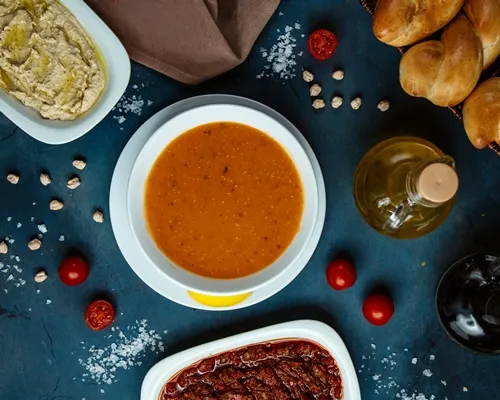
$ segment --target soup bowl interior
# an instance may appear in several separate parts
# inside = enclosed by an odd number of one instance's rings
[[[159,269],[166,277],[189,290],[212,295],[230,295],[251,292],[272,282],[289,269],[308,245],[317,219],[318,205],[318,190],[313,168],[304,150],[294,136],[283,126],[267,115],[249,108],[233,105],[210,105],[193,109],[183,113],[168,121],[154,133],[141,150],[134,164],[129,183],[127,198],[127,207],[132,231],[139,246],[154,267]],[[215,122],[232,122],[248,125],[263,132],[280,144],[287,152],[293,161],[301,180],[304,197],[303,213],[299,229],[291,244],[277,260],[267,267],[251,275],[234,279],[212,279],[197,275],[178,266],[167,257],[157,246],[149,232],[145,212],[145,195],[147,178],[157,158],[172,141],[187,131],[198,126]]]

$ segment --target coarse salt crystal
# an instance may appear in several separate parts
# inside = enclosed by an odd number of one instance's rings
[[[431,371],[429,369],[425,369],[422,373],[423,375],[427,377],[431,377],[433,375]]]
[[[259,80],[264,77],[276,76],[285,80],[291,79],[295,77],[295,68],[297,64],[295,60],[297,56],[302,56],[295,54],[296,42],[297,42],[296,38],[292,35],[294,29],[300,29],[300,24],[296,23],[293,27],[289,26],[285,26],[285,33],[278,36],[276,43],[269,48],[261,48],[260,51],[261,57],[265,58],[268,63],[264,66],[264,70],[256,76]]]
[[[435,359],[435,355],[431,354],[429,357],[430,361],[434,361]]]
[[[46,302],[47,305],[49,305],[53,302],[49,299],[47,299]]]
[[[411,363],[415,365],[415,363],[416,365],[418,360],[416,357],[412,359],[411,362]]]
[[[116,119],[119,124],[121,124],[125,122],[126,120],[127,119],[123,116],[115,116],[112,118]]]
[[[65,236],[64,235],[60,235],[59,239],[57,239],[61,242],[63,242],[65,240]]]
[[[81,359],[78,360],[79,364],[83,366],[87,372],[84,376],[90,375],[90,378],[98,384],[110,384],[116,381],[114,373],[118,368],[126,370],[134,366],[143,364],[136,360],[146,356],[146,350],[155,351],[157,344],[159,351],[163,351],[161,336],[157,334],[155,330],[147,330],[147,320],[142,320],[135,326],[127,327],[130,336],[126,336],[118,326],[112,327],[118,332],[118,339],[113,343],[101,349],[92,346],[89,350],[90,355],[85,361]],[[107,336],[108,339],[112,338],[116,333]]]
[[[21,228],[22,227],[22,223],[18,222],[16,226],[18,227],[16,228]]]
[[[376,349],[376,345],[372,343],[371,345],[372,349]]]
[[[48,230],[47,229],[45,224],[39,224],[37,227],[39,231],[43,234],[47,233]]]
[[[7,217],[7,221],[10,222],[12,219],[12,217]]]
[[[447,386],[447,382],[443,380],[441,380],[441,383],[445,386]]]
[[[464,386],[462,390],[464,391],[462,392],[468,392],[468,388]]]

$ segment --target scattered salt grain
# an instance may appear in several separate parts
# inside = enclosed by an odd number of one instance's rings
[[[36,293],[39,294],[40,294],[40,289],[37,289]]]
[[[425,369],[422,373],[423,375],[427,377],[431,377],[433,375],[431,371],[429,369]]]
[[[399,361],[399,365],[404,365],[404,361],[408,360],[408,354],[397,352],[395,347],[392,353],[385,352],[385,349],[390,350],[392,346],[384,346],[378,345],[378,348],[377,353],[381,352],[385,354],[376,354],[375,348],[377,347],[373,342],[371,345],[373,351],[371,356],[362,356],[362,360],[373,360],[372,364],[362,365],[358,372],[360,375],[364,373],[369,375],[365,377],[365,381],[371,381],[373,386],[373,393],[380,396],[370,396],[373,400],[377,398],[388,398],[402,400],[438,400],[434,394],[428,392],[429,388],[420,391],[412,383],[410,387],[403,388],[403,383],[397,381],[395,377],[389,376],[389,370],[396,369],[388,365],[397,365],[396,360]],[[436,375],[431,372],[429,368],[421,372],[427,378],[425,386],[438,384],[439,381]],[[412,364],[417,364],[419,358],[415,357],[411,359]],[[446,381],[440,381],[443,386],[447,386]],[[449,400],[446,396],[441,396],[440,399]],[[399,376],[400,374],[396,371],[393,373]],[[464,385],[465,390],[462,391],[468,391]],[[440,391],[446,390],[444,387]],[[403,350],[407,352],[408,348]]]
[[[264,69],[256,77],[259,79],[266,77],[276,76],[284,80],[288,80],[295,77],[296,64],[296,57],[302,54],[295,54],[295,50],[297,45],[297,40],[294,36],[294,30],[301,30],[301,25],[295,22],[294,27],[286,25],[284,29],[285,33],[278,36],[275,43],[269,49],[262,47],[260,49],[261,56],[266,60],[268,64],[264,65]]]
[[[47,299],[46,302],[47,305],[49,305],[53,302],[49,299]]]
[[[31,217],[30,220],[32,223],[34,221],[34,217]]]
[[[85,368],[86,372],[82,376],[83,378],[88,377],[99,385],[104,384],[111,384],[117,381],[115,374],[118,369],[122,369],[127,370],[134,366],[142,365],[140,359],[145,357],[147,351],[154,351],[157,355],[165,350],[161,336],[154,330],[148,329],[147,320],[144,319],[140,321],[136,321],[136,325],[128,326],[126,330],[127,334],[126,336],[119,326],[114,326],[115,331],[106,338],[114,341],[107,346],[100,348],[92,346],[87,350],[90,354],[86,359],[78,359],[79,364]]]
[[[429,357],[430,361],[434,361],[435,359],[435,355],[431,354]]]
[[[114,116],[113,118],[117,120],[119,124],[121,124],[126,121],[126,118],[123,116]]]
[[[124,94],[119,101],[113,109],[113,110],[117,110],[121,113],[125,114],[132,113],[140,116],[142,112],[142,109],[144,105],[144,101],[141,96],[132,95],[131,97],[126,97]],[[116,116],[115,119],[117,119],[121,116]]]
[[[39,231],[43,234],[47,233],[48,230],[47,229],[45,224],[40,224],[37,226]]]
[[[16,228],[21,228],[22,227],[22,223],[18,222],[16,226],[18,227]]]
[[[65,238],[65,236],[64,235],[60,235],[58,240],[61,242],[64,242]]]
[[[462,392],[468,392],[468,388],[464,386],[462,390],[464,391]]]
[[[10,222],[12,219],[12,217],[7,217],[7,221]]]
[[[104,389],[100,389],[101,394],[102,393],[105,393],[105,390]]]
[[[152,105],[153,103],[153,101],[149,100],[147,102],[148,107]]]

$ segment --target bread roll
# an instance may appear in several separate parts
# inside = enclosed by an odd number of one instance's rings
[[[492,142],[500,143],[500,78],[495,77],[484,82],[477,87],[465,101],[463,108],[463,119],[466,132],[471,142],[476,148],[481,149],[485,147]]]
[[[463,4],[464,0],[379,0],[375,10],[373,22],[373,31],[376,37],[381,41],[387,44],[398,47],[407,46],[427,37],[437,31],[448,23],[456,16]]]
[[[500,0],[465,0],[463,9],[467,17],[472,24],[483,46],[483,70],[487,69],[497,58],[500,54]]]
[[[478,82],[483,67],[482,54],[482,46],[469,21],[464,15],[460,14],[445,28],[440,41],[433,40],[420,43],[410,48],[403,56],[400,63],[400,83],[405,92],[413,96],[426,98],[436,105],[446,107],[457,105],[463,101],[472,91]]]

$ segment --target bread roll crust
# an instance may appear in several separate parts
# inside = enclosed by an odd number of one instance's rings
[[[469,21],[464,15],[460,14],[445,28],[440,41],[426,41],[413,46],[403,55],[400,64],[400,83],[405,92],[413,96],[426,98],[438,106],[449,107],[459,104],[472,92],[478,81],[482,70],[482,46]]]
[[[381,41],[392,46],[401,47],[409,45],[427,37],[436,32],[453,19],[459,12],[463,4],[464,0],[379,0],[375,10],[373,22],[373,31],[376,37]]]
[[[486,147],[489,143],[494,142],[500,144],[500,78],[494,77],[484,82],[477,87],[465,101],[463,108],[463,116],[464,126],[469,139],[474,146],[479,149]]]
[[[476,33],[480,39],[483,49],[483,70],[487,69],[500,55],[500,0],[465,0],[463,10],[474,28]]]

